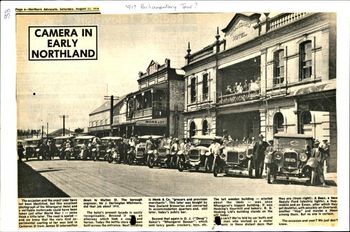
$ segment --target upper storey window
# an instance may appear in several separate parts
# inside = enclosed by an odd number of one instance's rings
[[[278,85],[283,83],[285,78],[284,77],[284,50],[282,49],[275,52],[274,53],[274,70],[273,83],[274,85]]]
[[[306,41],[301,44],[300,45],[300,80],[303,80],[311,77],[312,75],[312,45],[311,41]]]
[[[203,90],[203,100],[208,100],[209,87],[208,76],[209,76],[208,73],[205,73],[203,76],[203,82],[202,80]]]
[[[196,79],[194,76],[191,80],[190,89],[191,102],[195,102],[196,100],[197,91],[196,88]]]

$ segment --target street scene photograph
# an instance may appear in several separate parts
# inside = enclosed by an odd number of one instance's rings
[[[336,106],[337,42],[336,14],[319,12],[263,13],[236,13],[116,14],[105,15],[92,12],[84,14],[30,14],[19,11],[16,17],[16,48],[17,52],[16,83],[17,123],[18,198],[80,197],[226,196],[337,195],[337,110]]]

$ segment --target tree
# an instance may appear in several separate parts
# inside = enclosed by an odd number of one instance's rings
[[[82,128],[78,128],[73,131],[76,133],[80,133],[84,132],[84,129]]]

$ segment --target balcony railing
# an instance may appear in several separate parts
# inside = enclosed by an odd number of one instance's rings
[[[134,116],[132,117],[137,118],[147,116],[151,116],[152,114],[152,107],[147,108],[138,110],[137,109],[134,113]]]
[[[271,20],[269,23],[269,30],[274,30],[278,28],[291,23],[307,16],[313,13],[300,12],[298,13],[287,13],[280,15],[275,18],[271,18]]]
[[[242,102],[249,101],[257,99],[259,99],[261,95],[260,94],[260,90],[251,90],[253,91],[248,91],[240,93],[228,94],[223,95],[219,95],[217,101],[218,104],[226,104]]]

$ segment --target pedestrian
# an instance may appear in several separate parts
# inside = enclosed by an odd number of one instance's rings
[[[326,153],[322,150],[324,149],[319,147],[320,143],[319,140],[316,139],[314,144],[314,148],[312,149],[311,156],[315,158],[317,162],[316,173],[319,178],[320,183],[324,186],[326,186],[325,182],[324,173],[324,163],[326,159]]]
[[[266,148],[270,145],[265,141],[264,140],[264,136],[261,134],[259,134],[258,140],[255,144],[253,150],[255,174],[256,179],[257,178],[261,178],[263,169],[263,164]]]

